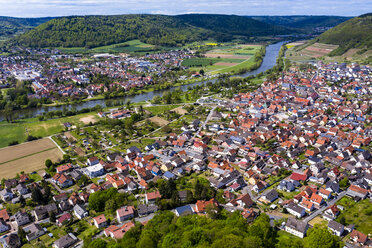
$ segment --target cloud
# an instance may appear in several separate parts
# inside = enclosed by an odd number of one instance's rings
[[[215,13],[245,15],[342,15],[351,16],[358,15],[369,12],[372,5],[372,0],[314,0],[312,1],[296,0],[213,0],[121,0],[0,0],[0,15],[24,17],[49,16],[84,15],[89,14],[116,14],[139,13],[173,14],[190,13]]]

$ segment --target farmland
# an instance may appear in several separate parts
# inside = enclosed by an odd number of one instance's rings
[[[315,43],[311,45],[304,48],[303,47],[300,43],[296,44],[297,43],[293,44],[289,44],[287,45],[288,49],[286,56],[288,58],[295,61],[303,61],[315,59],[318,59],[322,57],[326,56],[331,52],[339,46],[335,45],[332,45],[319,43]]]
[[[193,58],[183,61],[182,65],[185,66],[190,67],[190,70],[197,71],[203,69],[206,73],[213,74],[229,72],[236,72],[242,69],[251,67],[255,62],[254,55],[260,50],[262,46],[258,45],[253,45],[242,44],[238,45],[223,45],[212,49],[205,53],[205,57],[197,58]]]
[[[62,158],[62,153],[50,139],[46,138],[39,140],[30,142],[6,148],[0,149],[0,158],[1,178],[12,178],[22,171],[29,173],[44,168],[45,164],[45,160],[50,159],[54,162]]]

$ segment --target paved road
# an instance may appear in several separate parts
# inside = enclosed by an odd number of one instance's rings
[[[329,202],[328,203],[328,204],[310,214],[309,216],[304,219],[305,222],[309,222],[310,221],[314,218],[319,215],[328,207],[333,205],[338,201],[344,196],[345,196],[346,192],[347,191],[344,191],[341,193],[335,198]]]
[[[194,137],[196,137],[197,133],[198,135],[203,128],[205,131],[206,127],[206,126],[208,122],[212,116],[213,113],[217,106],[214,106],[209,113],[206,119],[196,132],[195,131]]]

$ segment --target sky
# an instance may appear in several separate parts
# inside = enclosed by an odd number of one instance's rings
[[[372,12],[372,0],[287,0],[110,0],[10,0],[0,0],[0,16],[27,17],[63,16],[76,15],[100,15],[123,14],[139,13],[158,14],[167,14],[172,15],[190,13],[204,13],[246,15],[328,15],[355,16],[370,12]]]

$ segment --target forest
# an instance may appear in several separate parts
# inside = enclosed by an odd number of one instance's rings
[[[127,41],[137,39],[149,44],[167,46],[172,46],[183,45],[190,42],[212,39],[223,42],[231,40],[238,36],[255,36],[264,35],[287,34],[294,31],[287,28],[279,27],[264,23],[245,17],[230,15],[189,15],[173,16],[141,14],[133,14],[131,15],[97,16],[77,16],[57,18],[43,24],[28,32],[18,36],[6,43],[7,46],[18,45],[29,47],[82,47],[91,48],[121,43]]]

